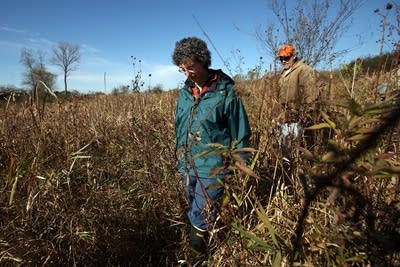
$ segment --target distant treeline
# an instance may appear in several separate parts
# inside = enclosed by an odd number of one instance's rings
[[[32,98],[32,90],[25,88],[18,88],[14,86],[0,86],[0,104],[5,103],[9,101],[18,102],[23,102]],[[84,94],[75,90],[73,91],[68,91],[67,94],[64,92],[54,91],[54,93],[57,97],[58,100],[71,99],[71,98],[76,99],[80,98],[81,99],[92,96],[101,95],[105,93],[99,92]],[[48,101],[52,102],[56,99],[47,96],[50,95],[45,91],[41,90],[37,93],[40,100],[46,99],[47,103]]]
[[[365,74],[370,74],[381,71],[388,72],[396,67],[399,63],[399,53],[388,52],[381,55],[370,56],[356,59],[352,61],[348,64],[340,68],[352,69],[356,66],[358,73]],[[12,94],[14,94],[14,97],[19,98],[24,95],[29,94],[31,89],[25,88],[19,88],[13,85],[0,85],[0,101],[8,97]],[[115,88],[111,94],[115,94],[122,93],[129,90],[129,85],[124,91],[123,88]],[[147,90],[150,92],[160,92],[163,90],[160,84],[151,89],[153,90]],[[80,95],[79,91],[71,91],[70,95]],[[58,92],[54,92],[62,98],[62,94]],[[340,69],[336,70],[340,72]],[[323,70],[322,73],[326,73]],[[65,92],[64,95],[65,98]]]
[[[352,70],[357,63],[357,68],[360,73],[365,74],[377,72],[381,71],[388,72],[397,66],[399,62],[399,55],[400,54],[391,52],[391,53],[388,52],[381,55],[371,56],[363,58],[361,58],[351,61],[348,65]]]

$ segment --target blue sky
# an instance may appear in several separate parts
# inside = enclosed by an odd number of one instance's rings
[[[269,65],[273,59],[268,57],[258,41],[254,36],[256,29],[265,25],[274,18],[268,9],[267,0],[234,1],[222,0],[185,0],[138,0],[109,1],[99,0],[95,1],[87,0],[2,0],[2,6],[0,10],[0,85],[14,85],[21,88],[24,68],[19,62],[21,49],[26,48],[35,50],[40,49],[46,53],[46,60],[51,58],[51,48],[62,41],[81,46],[82,59],[78,69],[70,74],[68,81],[69,89],[83,92],[98,91],[109,93],[114,88],[132,83],[134,70],[132,56],[136,58],[135,72],[139,70],[139,59],[144,89],[161,83],[164,89],[174,88],[183,82],[184,77],[171,62],[171,54],[174,48],[175,42],[186,36],[197,36],[208,42],[213,58],[212,67],[226,69],[213,46],[209,42],[194,18],[199,22],[223,58],[234,63],[239,56],[244,59],[242,69],[246,71],[257,65],[260,55],[264,57],[265,65]],[[379,45],[375,43],[379,38],[379,16],[373,12],[377,8],[383,10],[387,1],[377,0],[366,0],[365,4],[356,13],[349,28],[338,45],[340,49],[352,50],[346,57],[338,59],[337,65],[359,56],[379,54]],[[57,90],[63,91],[62,72],[54,66],[46,65],[49,70],[58,75]]]

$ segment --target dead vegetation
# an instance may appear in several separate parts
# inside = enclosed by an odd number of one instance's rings
[[[175,172],[174,139],[173,123],[177,91],[159,93],[135,93],[127,95],[100,95],[93,97],[45,102],[27,100],[23,103],[16,103],[9,99],[1,106],[0,129],[0,226],[0,264],[16,266],[176,266],[186,251],[186,206],[180,182]],[[323,103],[324,115],[319,116],[314,125],[314,145],[310,150],[302,149],[300,144],[294,144],[292,163],[288,166],[282,159],[276,129],[276,119],[280,112],[274,101],[274,76],[237,85],[246,89],[243,98],[248,111],[253,132],[252,147],[256,149],[250,166],[259,177],[233,175],[228,181],[221,214],[216,224],[212,240],[215,250],[208,266],[394,266],[400,264],[399,143],[399,101],[395,83],[389,83],[387,96],[382,100],[375,90],[378,77],[356,79],[353,85],[351,77],[335,75],[330,83],[321,84],[325,97]]]

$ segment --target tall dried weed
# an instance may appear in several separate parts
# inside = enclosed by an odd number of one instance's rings
[[[0,226],[0,263],[5,265],[130,266],[175,266],[186,250],[186,205],[180,180],[175,171],[174,138],[174,114],[177,91],[159,93],[140,93],[113,95],[99,95],[47,102],[42,108],[39,119],[28,99],[23,103],[16,103],[9,99],[4,103],[0,120]],[[375,89],[385,75],[347,78],[336,74],[330,82],[320,85],[324,96],[321,103],[323,112],[314,120],[312,148],[302,148],[302,143],[294,144],[292,162],[288,163],[282,159],[276,120],[281,112],[276,101],[276,76],[270,75],[258,80],[238,82],[237,86],[246,105],[253,131],[251,164],[245,168],[240,163],[232,166],[234,173],[227,181],[221,211],[212,234],[212,244],[215,250],[210,260],[209,266],[304,266],[395,265],[400,263],[399,245],[399,132],[398,117],[399,97],[394,94],[382,100]],[[226,148],[224,151],[234,158],[235,151]],[[388,91],[396,91],[393,82]]]

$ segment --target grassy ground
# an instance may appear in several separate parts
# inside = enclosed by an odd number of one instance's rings
[[[173,123],[177,91],[159,93],[137,93],[126,95],[101,95],[48,101],[31,104],[28,100],[18,103],[9,98],[2,103],[0,122],[0,265],[21,266],[177,266],[187,251],[187,232],[186,205],[180,181],[175,172],[174,139]],[[387,96],[384,102],[375,92],[377,81],[374,77],[361,77],[353,84],[337,76],[332,81],[321,79],[320,86],[324,95],[324,116],[319,116],[315,122],[314,146],[309,150],[300,149],[298,144],[294,144],[291,165],[286,165],[279,148],[276,126],[280,111],[274,97],[274,78],[236,83],[247,108],[253,132],[252,147],[258,151],[253,154],[252,168],[258,177],[234,175],[228,179],[225,200],[211,240],[215,249],[208,266],[394,266],[400,264],[399,146],[398,99]]]

